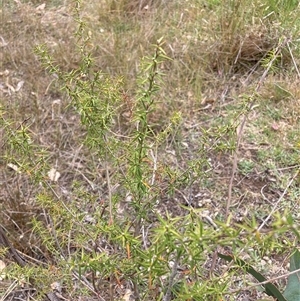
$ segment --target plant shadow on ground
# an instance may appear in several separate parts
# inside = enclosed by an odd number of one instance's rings
[[[83,1],[77,13],[73,1],[53,1],[44,5],[40,1],[3,3],[1,24],[3,31],[0,42],[3,50],[0,78],[2,153],[1,158],[1,224],[10,242],[28,264],[19,268],[12,260],[2,259],[7,268],[0,290],[2,300],[24,300],[32,296],[43,299],[52,292],[56,298],[64,297],[72,300],[255,300],[263,294],[254,287],[246,289],[252,281],[243,270],[237,271],[214,257],[215,251],[230,252],[247,260],[271,278],[285,272],[290,252],[297,244],[297,225],[299,221],[299,176],[294,176],[299,168],[299,89],[298,54],[292,37],[284,35],[286,31],[297,32],[297,22],[284,23],[286,13],[291,21],[297,19],[283,3],[264,5],[258,1],[250,5],[237,4],[233,1],[190,1],[186,3],[161,1]],[[163,35],[165,43],[161,47],[163,57],[153,75],[163,73],[145,97],[143,86],[151,74],[150,62],[143,68],[143,57],[152,56],[157,42]],[[41,44],[46,45],[49,56],[55,61],[51,70],[46,52],[35,53],[34,49]],[[9,256],[12,249],[0,239]],[[261,224],[266,225],[261,232],[255,232]],[[277,284],[284,288],[285,280],[278,280]],[[92,97],[101,94],[103,103]],[[91,68],[88,54],[94,59]],[[140,83],[136,80],[144,70]],[[276,212],[267,218],[274,207]],[[228,213],[225,205],[230,201]]]

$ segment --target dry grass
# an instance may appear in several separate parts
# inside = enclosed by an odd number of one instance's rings
[[[163,128],[174,111],[181,111],[183,120],[178,134],[181,140],[177,145],[176,136],[167,146],[169,153],[166,157],[166,162],[183,167],[187,159],[193,158],[201,146],[197,140],[207,129],[209,138],[218,134],[209,129],[215,125],[238,119],[244,94],[253,95],[256,83],[262,76],[264,61],[281,42],[283,35],[280,24],[273,26],[259,18],[247,22],[250,12],[241,7],[236,8],[242,17],[238,20],[232,15],[222,15],[217,5],[211,9],[198,1],[128,0],[119,1],[111,0],[101,1],[85,0],[80,12],[87,25],[88,48],[95,60],[95,68],[111,75],[124,77],[124,96],[125,108],[121,115],[118,126],[122,127],[132,106],[130,100],[134,98],[140,58],[151,54],[151,46],[160,36],[165,38],[165,50],[171,59],[161,66],[166,77],[158,101],[159,113],[151,118],[157,133]],[[46,166],[61,170],[61,187],[55,187],[57,193],[67,201],[75,196],[73,184],[77,181],[83,184],[93,197],[97,197],[92,185],[100,186],[103,195],[105,167],[82,145],[85,134],[78,116],[69,106],[69,99],[64,95],[55,79],[44,70],[34,52],[35,45],[47,44],[55,62],[66,72],[78,67],[80,60],[76,47],[76,25],[72,1],[53,1],[45,6],[39,1],[12,1],[4,4],[2,8],[0,45],[1,49],[0,94],[5,119],[15,131],[22,126],[28,127],[35,143],[46,149],[49,155]],[[279,157],[284,163],[270,157],[268,162],[262,162],[257,156],[273,156],[272,148],[290,152],[290,165],[296,165],[299,139],[299,78],[295,72],[289,72],[298,64],[298,57],[292,59],[289,51],[285,48],[277,64],[277,69],[265,79],[257,95],[259,111],[255,110],[248,116],[250,121],[245,128],[245,140],[240,147],[239,159],[254,160],[255,168],[246,176],[238,172],[235,179],[234,209],[238,212],[236,218],[251,217],[251,212],[261,205],[260,192],[272,180],[265,168],[269,164],[278,168],[288,164],[288,158]],[[1,157],[0,174],[2,186],[0,197],[1,222],[15,247],[30,258],[55,261],[40,239],[32,231],[31,219],[36,216],[43,222],[47,215],[38,204],[37,197],[42,187],[32,182],[31,175],[18,173],[7,167],[7,162]],[[237,138],[224,135],[216,148],[208,153],[212,171],[206,180],[196,181],[188,194],[199,195],[193,200],[198,207],[207,206],[213,214],[224,213],[224,200],[232,168],[232,156],[227,143]],[[274,197],[278,188],[283,188],[291,171],[279,170],[275,178],[278,184],[268,188],[266,196]],[[2,147],[8,156],[7,161],[12,160],[15,154],[3,143]],[[172,211],[181,210],[168,199],[164,205]],[[172,142],[181,148],[176,159],[172,157],[175,152]],[[269,203],[261,206],[261,216],[270,208]],[[1,137],[7,137],[4,126],[1,130]],[[76,207],[81,207],[81,200],[76,200]],[[108,280],[103,278],[104,286],[108,285]],[[275,111],[280,112],[279,117],[274,117]],[[297,200],[296,193],[289,200]],[[38,167],[32,167],[32,172],[37,172]],[[275,142],[268,140],[271,135]],[[116,294],[123,296],[123,291]]]

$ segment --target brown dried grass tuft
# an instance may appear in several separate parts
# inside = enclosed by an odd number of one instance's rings
[[[254,26],[243,29],[241,33],[237,32],[231,33],[229,32],[223,36],[221,40],[215,44],[216,50],[216,55],[213,62],[213,69],[234,73],[247,72],[257,65],[261,60],[267,57],[268,53],[277,47],[279,42],[279,34],[276,32],[272,34],[267,27],[263,26],[253,27]]]

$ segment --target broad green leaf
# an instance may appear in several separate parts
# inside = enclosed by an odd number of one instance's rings
[[[288,277],[288,281],[287,286],[283,294],[285,298],[289,301],[299,301],[300,299],[300,272],[296,272],[298,273],[293,274]],[[300,269],[300,253],[297,249],[294,254],[292,256],[290,260],[290,272]]]

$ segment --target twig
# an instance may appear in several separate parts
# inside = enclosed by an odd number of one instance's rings
[[[111,185],[110,174],[108,164],[108,153],[106,149],[105,154],[105,167],[106,177],[108,192],[109,211],[109,217],[110,215],[109,223],[112,224],[113,224],[113,215],[112,210],[113,212],[112,197],[112,189]],[[105,136],[105,141],[107,140]]]
[[[174,190],[180,194],[183,198],[188,206],[192,207],[191,203],[190,202],[188,199],[179,189],[175,188]]]
[[[277,209],[278,205],[282,200],[284,196],[285,196],[289,188],[294,181],[297,176],[298,176],[299,172],[299,170],[297,170],[293,177],[289,182],[286,187],[284,191],[279,198],[273,207],[270,213],[269,214],[260,226],[257,231],[259,231],[264,227],[267,222],[271,217],[273,214]]]
[[[261,189],[260,192],[261,190],[261,194],[263,197],[263,199],[273,206],[272,202],[265,196],[264,191],[264,190],[267,186],[268,185],[264,185]]]
[[[153,186],[155,182],[157,170],[157,147],[155,150],[155,154],[154,154],[152,149],[150,147],[150,154],[153,160],[153,169],[150,185]]]
[[[171,299],[171,294],[174,281],[174,279],[178,271],[177,266],[178,268],[178,264],[179,258],[176,258],[176,259],[172,267],[172,270],[169,279],[168,287],[166,292],[163,298],[163,301],[170,301]]]
[[[281,43],[279,44],[275,50],[274,55],[260,79],[258,83],[252,96],[252,99],[249,105],[249,108],[246,113],[245,113],[237,134],[237,142],[235,152],[234,150],[234,155],[232,171],[228,190],[228,196],[226,204],[226,216],[228,219],[230,204],[231,206],[232,193],[234,178],[236,173],[237,167],[238,153],[243,132],[249,112],[251,111],[253,107],[255,102],[255,98],[254,97],[255,95],[259,90],[266,77],[274,62],[278,57],[280,53],[279,52],[279,51],[282,47],[288,43],[288,39],[286,39]]]
[[[293,62],[294,66],[299,78],[300,78],[300,73],[298,67],[296,63],[292,52],[289,45],[289,42],[287,42],[287,47],[288,49]]]
[[[6,298],[8,297],[10,293],[14,291],[14,289],[18,287],[18,280],[14,280],[10,285],[3,295],[1,297],[0,301],[4,301],[9,299]]]
[[[43,209],[43,213],[46,221],[49,226],[50,224],[51,233],[54,239],[56,246],[60,252],[60,254],[66,261],[66,257],[63,250],[62,249],[58,241],[55,229],[55,227],[52,220],[51,216],[46,213],[45,209]]]
[[[27,264],[26,263],[23,258],[22,259],[18,252],[12,245],[6,235],[3,228],[2,229],[2,225],[0,225],[0,246],[2,245],[7,248],[12,258],[16,263],[22,267],[23,267]]]
[[[251,284],[245,288],[233,290],[229,292],[231,293],[235,293],[238,292],[242,290],[244,291],[251,289],[252,287],[261,286],[272,282],[283,278],[287,278],[289,276],[300,272],[300,269],[299,269],[292,271],[286,274],[278,276],[268,280],[261,282]]]
[[[94,289],[85,277],[82,275],[78,276],[80,275],[76,272],[74,270],[72,273],[74,277],[78,280],[85,286],[95,295],[102,301],[104,301],[106,300],[102,298]]]
[[[229,212],[229,208],[231,204],[232,195],[232,191],[233,183],[235,175],[237,168],[238,152],[242,136],[247,117],[247,114],[245,114],[237,135],[238,140],[237,141],[236,150],[235,148],[234,156],[232,172],[229,184],[228,195],[228,197],[226,205],[226,217],[228,217]],[[252,99],[252,103],[250,105],[250,110],[252,107],[254,102]]]

